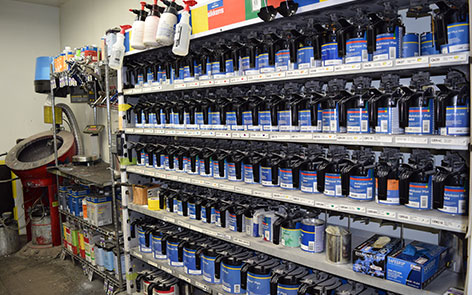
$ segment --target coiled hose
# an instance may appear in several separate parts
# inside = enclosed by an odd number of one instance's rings
[[[79,155],[83,155],[84,153],[84,148],[80,130],[77,121],[73,112],[71,108],[67,105],[62,103],[59,103],[55,106],[62,109],[70,123],[71,132],[72,132],[75,139],[76,148],[78,156]]]

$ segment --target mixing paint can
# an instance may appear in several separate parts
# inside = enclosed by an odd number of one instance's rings
[[[351,232],[347,229],[341,227],[335,226],[328,226],[325,231],[326,233],[326,257],[327,261],[337,264],[345,264],[350,263],[351,259]]]
[[[346,50],[345,63],[347,64],[354,63],[365,62],[369,61],[369,58],[367,46],[367,42],[366,38],[354,38],[347,40],[346,45]]]
[[[414,57],[420,55],[419,49],[419,38],[418,34],[414,33],[409,33],[405,35],[403,39],[402,58]]]
[[[454,23],[447,26],[448,45],[444,47],[448,50],[442,50],[442,53],[451,53],[458,52],[469,51],[469,22],[460,22],[458,23]]]
[[[301,225],[301,249],[308,252],[317,253],[323,252],[325,244],[324,238],[325,230],[325,223],[323,220],[314,218],[307,218],[302,220]]]
[[[439,53],[435,46],[434,37],[433,33],[429,32],[426,32],[422,33],[420,38],[421,44],[421,55],[423,56],[437,54]]]

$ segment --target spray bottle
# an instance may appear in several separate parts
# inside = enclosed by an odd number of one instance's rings
[[[176,29],[174,41],[174,45],[172,51],[175,55],[184,56],[188,55],[189,48],[191,31],[192,29],[189,23],[190,21],[190,6],[193,6],[197,4],[197,2],[193,0],[187,0],[189,1],[184,1],[185,5],[185,9],[181,15],[181,21],[177,24]]]
[[[130,43],[131,47],[135,49],[145,49],[145,46],[143,42],[144,32],[145,20],[147,16],[148,13],[144,10],[146,3],[144,2],[140,2],[141,6],[141,10],[134,9],[130,9],[129,11],[137,15],[132,27],[132,33]]]
[[[117,35],[117,39],[115,43],[112,48],[109,64],[109,66],[113,69],[118,70],[122,68],[123,61],[125,50],[124,42],[125,34],[125,30],[129,29],[132,27],[128,25],[119,26],[121,27],[121,32]]]
[[[158,0],[154,0],[154,4],[146,4],[146,8],[150,9],[150,14],[146,17],[144,27],[144,33],[143,42],[146,47],[156,47],[159,45],[156,41],[156,35],[158,27],[161,9],[157,4]]]
[[[156,41],[163,46],[168,46],[173,44],[174,40],[175,29],[174,27],[177,22],[177,17],[178,11],[182,9],[182,7],[176,4],[174,0],[171,2],[164,0],[163,1],[167,6],[159,21],[159,25],[157,31],[156,37]]]

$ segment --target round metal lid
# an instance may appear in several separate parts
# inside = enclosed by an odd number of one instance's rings
[[[76,155],[72,157],[73,164],[74,163],[89,163],[94,162],[100,159],[98,155]]]
[[[5,160],[6,165],[12,170],[23,171],[35,169],[54,162],[54,146],[48,143],[53,141],[53,131],[45,131],[26,138],[12,148],[8,153]],[[58,158],[62,157],[65,154],[73,147],[74,139],[72,133],[65,131],[61,131],[57,133],[58,151],[57,149]]]

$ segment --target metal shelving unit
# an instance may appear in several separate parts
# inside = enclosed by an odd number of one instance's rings
[[[455,283],[459,282],[458,275],[448,271],[441,274],[432,285],[428,286],[426,290],[420,290],[390,281],[362,274],[357,273],[352,270],[352,264],[338,265],[325,261],[325,253],[312,253],[306,252],[298,248],[291,248],[278,245],[255,238],[249,237],[244,233],[236,232],[210,224],[205,223],[165,211],[151,211],[145,206],[129,204],[129,209],[179,226],[235,244],[257,251],[306,266],[306,267],[313,268],[345,278],[366,284],[381,289],[386,290],[405,295],[425,295],[442,294],[450,287],[442,283],[446,281],[451,283]],[[152,254],[146,255],[133,248],[132,255],[140,257],[148,257],[145,259],[155,262],[159,261],[153,259]],[[166,268],[170,266],[165,262]],[[175,270],[179,268],[171,268]]]
[[[59,209],[60,214],[61,214],[84,226],[87,228],[94,230],[96,232],[100,233],[105,236],[110,237],[116,237],[116,233],[114,229],[113,225],[99,226],[94,225],[80,217],[75,216],[65,210]],[[120,231],[118,234],[120,237],[122,234]]]
[[[470,137],[398,135],[360,134],[331,134],[300,132],[265,132],[226,130],[202,130],[171,128],[142,128],[130,126],[126,123],[127,97],[133,99],[141,95],[217,87],[246,85],[310,79],[325,80],[338,77],[352,78],[359,75],[365,75],[377,79],[383,74],[394,73],[406,78],[417,71],[427,71],[434,75],[445,74],[452,66],[470,71],[470,52],[447,54],[334,66],[278,72],[266,72],[255,75],[237,76],[228,76],[216,79],[185,81],[177,80],[172,83],[155,84],[123,90],[122,73],[118,75],[119,118],[121,126],[123,143],[131,136],[165,136],[249,140],[303,143],[332,144],[352,146],[357,145],[388,147],[401,147],[443,150],[455,150],[469,153]],[[154,259],[151,254],[143,254],[136,248],[131,248],[129,228],[125,224],[130,221],[131,211],[152,217],[210,236],[303,265],[381,289],[409,295],[417,294],[442,295],[449,287],[464,284],[459,275],[446,270],[423,291],[383,279],[376,278],[354,272],[351,265],[334,265],[325,261],[324,254],[314,254],[305,252],[300,249],[286,248],[222,228],[163,211],[150,211],[147,207],[131,204],[128,199],[131,194],[129,187],[122,185],[123,197],[123,226],[126,270],[132,273],[131,256],[176,276],[183,280],[212,294],[225,294],[219,287],[206,284],[197,276],[186,275],[181,268],[172,268],[164,261]],[[421,228],[425,231],[434,231],[443,230],[470,235],[471,221],[467,216],[452,216],[434,210],[424,211],[413,210],[402,206],[391,206],[381,205],[374,202],[358,202],[344,198],[332,198],[319,194],[308,194],[301,192],[231,181],[161,170],[143,166],[121,167],[121,182],[128,184],[129,174],[133,174],[215,189],[316,208],[389,221]],[[354,1],[335,0],[323,3],[309,10],[324,8],[340,4],[347,4]],[[127,290],[130,295],[134,290],[130,280],[127,280]],[[128,52],[125,56],[131,56],[148,50]],[[466,291],[471,279],[468,271],[465,285]],[[467,241],[470,250],[472,244],[470,237]],[[472,212],[472,203],[469,201],[469,212]],[[472,262],[469,257],[468,266]]]
[[[300,132],[277,132],[245,131],[223,130],[201,130],[187,129],[165,128],[126,128],[125,133],[129,135],[173,136],[199,138],[220,139],[254,140],[265,141],[323,144],[339,144],[357,146],[361,143],[370,146],[393,147],[425,148],[434,149],[468,150],[470,141],[470,137],[462,136],[453,137],[451,136],[429,135],[405,135],[363,134],[341,133],[322,133]]]
[[[99,162],[98,164],[90,166],[81,166],[65,165],[61,165],[57,167],[47,167],[48,172],[59,176],[73,179],[83,184],[87,185],[91,185],[99,187],[103,187],[110,186],[112,182],[109,175],[109,164],[104,162]]]
[[[176,81],[172,84],[152,85],[145,87],[126,89],[123,91],[125,95],[135,95],[193,89],[226,86],[234,86],[247,84],[277,82],[289,80],[316,78],[320,79],[325,78],[333,78],[337,76],[341,76],[346,77],[367,74],[371,76],[378,77],[382,74],[391,73],[397,73],[400,71],[405,74],[413,70],[427,70],[434,73],[435,71],[445,67],[465,65],[469,64],[469,52],[462,52],[454,54],[444,54],[433,56],[425,56],[383,61],[378,61],[350,64],[345,64],[337,66],[330,66],[307,69],[266,73],[255,75],[236,76],[219,79],[212,79],[196,81]]]

